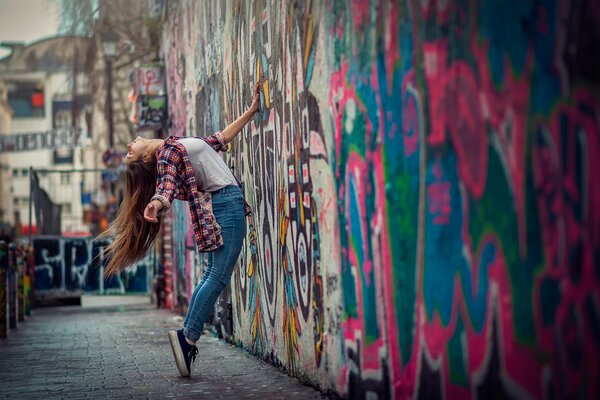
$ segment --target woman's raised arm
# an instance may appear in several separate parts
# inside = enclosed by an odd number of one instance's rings
[[[252,103],[248,109],[243,115],[239,117],[232,123],[222,130],[223,139],[226,144],[232,141],[242,129],[251,119],[254,115],[260,108],[260,81],[255,85]]]

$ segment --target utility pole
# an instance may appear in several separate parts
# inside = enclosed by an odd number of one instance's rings
[[[109,143],[108,149],[106,150],[107,160],[111,160],[114,155],[114,116],[112,92],[113,80],[113,63],[117,56],[117,51],[118,39],[113,32],[108,31],[103,34],[101,38],[106,68],[106,97]],[[111,211],[107,215],[107,219],[113,219],[116,214],[115,187],[115,183],[112,177],[110,177],[110,194],[111,198],[109,202]]]
[[[31,165],[29,168],[29,211],[28,209],[29,217],[29,229],[28,234],[29,238],[29,244],[33,249],[32,238],[32,226],[33,204],[33,194],[34,196],[33,189],[33,168]],[[36,227],[37,225],[37,220],[36,222]]]
[[[73,137],[79,139],[75,133],[77,128],[78,122],[78,114],[77,91],[78,91],[77,84],[78,67],[79,57],[78,49],[75,48],[73,59],[73,73],[71,103],[71,127],[73,131]]]
[[[107,110],[107,114],[109,133],[109,149],[113,150],[114,146],[114,131],[113,110],[112,87],[112,57],[106,57],[106,75],[107,81],[106,94]]]
[[[114,147],[114,138],[113,103],[112,93],[113,79],[113,62],[117,54],[117,41],[111,33],[104,33],[102,39],[103,55],[104,55],[106,70],[106,96],[107,116],[109,132],[109,149],[111,152]]]

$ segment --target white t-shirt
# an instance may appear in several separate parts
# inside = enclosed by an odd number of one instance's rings
[[[202,139],[193,137],[187,137],[178,140],[185,147],[194,172],[199,190],[207,192],[213,192],[230,185],[238,186],[236,180],[228,167],[219,154]]]

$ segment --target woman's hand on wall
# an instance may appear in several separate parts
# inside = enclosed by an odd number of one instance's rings
[[[260,81],[256,83],[253,93],[253,99],[249,110],[255,113],[260,110]]]
[[[231,142],[247,123],[252,119],[254,115],[260,108],[260,81],[256,83],[253,93],[253,97],[251,105],[243,115],[239,117],[232,123],[222,130],[223,140],[227,143]]]

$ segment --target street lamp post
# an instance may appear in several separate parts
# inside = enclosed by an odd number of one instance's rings
[[[107,112],[107,116],[109,132],[109,149],[112,150],[114,146],[114,130],[113,111],[112,88],[112,69],[113,61],[116,55],[117,45],[116,41],[109,37],[103,37],[102,44],[106,68],[106,92]]]
[[[102,46],[104,55],[106,70],[106,98],[108,130],[109,138],[109,144],[107,152],[110,156],[114,151],[114,129],[113,106],[112,92],[113,78],[113,62],[116,56],[117,50],[117,42],[110,33],[102,36]],[[111,176],[110,181],[110,193],[111,199],[109,203],[111,211],[108,213],[107,218],[109,221],[113,219],[116,212],[115,208],[116,204],[113,200],[115,195],[115,184]]]
[[[106,60],[107,90],[107,106],[108,108],[107,113],[109,133],[109,148],[112,150],[114,147],[114,129],[113,112],[112,89],[112,60],[108,58]]]

